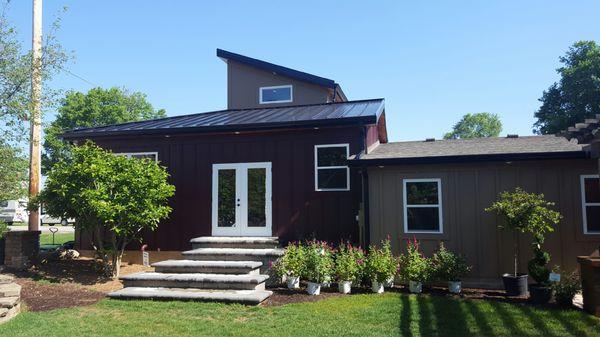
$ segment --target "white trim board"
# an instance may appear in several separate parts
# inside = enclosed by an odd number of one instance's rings
[[[596,206],[600,207],[600,203],[587,203],[585,199],[585,184],[584,182],[586,178],[599,178],[599,175],[581,175],[580,178],[581,203],[582,205],[582,217],[583,233],[586,235],[600,235],[600,231],[596,231],[590,232],[587,229],[587,213],[586,206],[592,206],[596,207]]]
[[[259,104],[264,104],[283,103],[288,103],[293,102],[293,86],[291,85],[281,85],[279,86],[275,86],[259,87]],[[281,89],[284,88],[289,88],[290,90],[290,99],[288,100],[266,101],[263,101],[263,89]]]
[[[442,184],[440,178],[422,178],[418,179],[403,179],[402,191],[403,195],[403,213],[404,233],[415,234],[443,234],[443,217],[442,194]],[[406,185],[411,182],[436,182],[438,189],[438,204],[425,204],[407,205],[407,190]],[[435,231],[431,230],[408,230],[408,207],[415,208],[438,208],[439,226],[439,230]]]
[[[318,149],[320,148],[341,147],[345,147],[346,151],[346,158],[350,157],[349,156],[349,143],[343,143],[339,144],[322,144],[314,146],[314,181],[315,191],[350,191],[350,170],[347,165],[341,166],[332,166],[318,167]],[[345,168],[347,177],[346,188],[328,188],[320,189],[318,186],[318,170],[331,169],[342,169]]]

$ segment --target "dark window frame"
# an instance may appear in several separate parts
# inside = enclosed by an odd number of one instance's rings
[[[334,147],[341,148],[345,148],[346,152],[346,160],[349,156],[349,143],[343,143],[339,144],[320,144],[314,146],[314,173],[315,191],[321,192],[326,191],[350,191],[350,170],[348,165],[324,166],[319,166],[318,159],[318,153],[319,149],[324,148],[330,148]],[[342,188],[319,188],[319,170],[331,170],[333,169],[339,170],[344,169],[346,170],[346,186]]]

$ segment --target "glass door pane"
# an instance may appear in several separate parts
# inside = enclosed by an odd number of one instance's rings
[[[236,169],[218,169],[218,210],[217,227],[233,227],[236,222]]]
[[[266,168],[249,168],[247,174],[247,227],[266,227]]]

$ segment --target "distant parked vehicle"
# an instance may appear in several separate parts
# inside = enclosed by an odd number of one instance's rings
[[[59,224],[63,226],[67,226],[74,223],[74,219],[60,218],[56,218],[49,216],[51,215],[46,214],[46,213],[44,208],[42,204],[41,213],[41,218],[40,216],[41,224],[43,225],[45,224],[49,226],[53,226]]]
[[[0,201],[0,220],[12,225],[16,222],[27,222],[28,218],[27,207],[27,199],[21,199],[17,200]]]

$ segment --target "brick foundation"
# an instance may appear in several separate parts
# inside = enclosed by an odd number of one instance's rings
[[[20,270],[25,269],[32,265],[36,261],[39,251],[39,247],[40,231],[11,231],[6,233],[5,250],[5,256],[4,263],[6,267],[12,268]]]

